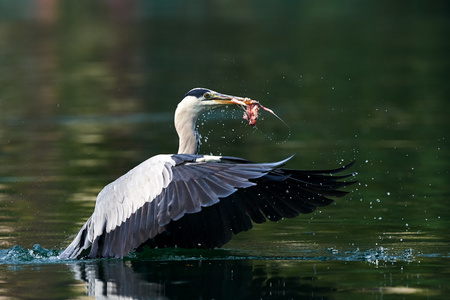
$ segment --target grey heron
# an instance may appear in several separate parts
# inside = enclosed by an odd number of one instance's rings
[[[331,174],[348,169],[352,164],[335,169],[310,171],[281,168],[290,158],[281,161],[269,163],[254,163],[242,158],[222,156],[199,155],[199,135],[196,129],[196,121],[202,112],[219,106],[240,103],[248,103],[248,98],[244,98],[226,95],[204,88],[195,88],[188,92],[176,108],[174,122],[179,138],[178,154],[168,155],[157,155],[148,159],[103,188],[98,195],[93,213],[78,233],[70,245],[60,254],[60,258],[90,258],[109,257],[120,258],[132,251],[146,246],[153,247],[214,248],[222,246],[230,240],[232,235],[252,228],[252,222],[260,223],[295,217],[300,213],[311,213],[319,206],[327,206],[334,201],[328,197],[341,197],[348,193],[339,189],[353,183],[340,180],[353,174],[339,176]]]

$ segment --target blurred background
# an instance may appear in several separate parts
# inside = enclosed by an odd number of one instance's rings
[[[304,246],[310,249],[335,249],[339,251],[385,247],[398,251],[413,249],[415,253],[449,257],[450,217],[448,208],[450,157],[449,153],[450,65],[450,2],[442,1],[190,1],[81,1],[32,0],[26,1],[0,1],[0,248],[5,250],[19,244],[28,249],[37,243],[47,248],[61,249],[70,242],[70,238],[92,213],[96,196],[101,188],[147,158],[160,153],[174,153],[178,148],[178,140],[173,124],[173,114],[177,104],[192,87],[207,87],[220,92],[255,99],[276,112],[287,125],[264,112],[255,129],[247,125],[238,107],[206,114],[199,122],[202,139],[201,153],[239,156],[259,162],[279,160],[296,153],[288,167],[303,169],[333,168],[354,160],[359,185],[347,189],[353,193],[332,206],[305,217],[261,226],[239,235],[226,247],[258,253],[286,253]]]

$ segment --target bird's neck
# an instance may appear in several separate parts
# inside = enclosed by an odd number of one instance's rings
[[[175,115],[175,126],[177,133],[179,137],[179,145],[178,154],[197,154],[199,149],[200,141],[200,137],[196,129],[196,122],[198,117],[198,113],[185,113],[181,114],[176,112]]]

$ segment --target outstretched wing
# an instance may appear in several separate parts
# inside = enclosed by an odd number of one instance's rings
[[[156,156],[146,161],[104,188],[99,194],[94,212],[70,245],[60,256],[61,258],[100,257],[122,257],[132,250],[145,245],[153,247],[164,247],[209,248],[220,247],[231,239],[231,235],[252,228],[251,220],[260,224],[267,219],[276,221],[284,217],[294,217],[301,213],[310,213],[318,206],[325,206],[333,202],[328,196],[340,197],[347,193],[337,189],[354,182],[345,183],[337,181],[348,176],[330,176],[330,173],[346,170],[350,165],[336,170],[318,171],[305,171],[280,169],[290,158],[280,162],[256,164],[240,158],[177,154]]]
[[[351,167],[352,163],[337,169],[317,171],[307,171],[283,169],[276,168],[283,162],[272,164],[276,167],[271,169],[262,176],[248,180],[254,184],[246,188],[240,188],[211,206],[204,207],[196,214],[185,214],[182,218],[169,222],[164,231],[145,242],[142,246],[159,247],[210,248],[220,247],[229,241],[233,235],[252,228],[252,222],[259,223],[265,222],[266,218],[272,221],[277,221],[283,218],[297,217],[299,213],[312,213],[317,207],[330,205],[334,201],[327,197],[341,197],[349,193],[338,189],[355,183],[355,181],[341,182],[341,180],[354,175],[332,176],[333,173],[341,172]]]

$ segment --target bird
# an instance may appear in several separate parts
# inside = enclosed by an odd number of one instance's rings
[[[185,95],[175,110],[174,123],[179,139],[178,154],[162,154],[151,157],[103,188],[98,194],[93,212],[68,247],[58,256],[62,259],[121,258],[134,250],[139,251],[146,247],[155,248],[175,247],[208,249],[219,248],[231,240],[233,235],[251,229],[254,223],[263,223],[267,220],[275,221],[313,212],[318,207],[330,205],[335,197],[341,197],[349,193],[340,189],[357,182],[341,180],[356,174],[334,175],[351,167],[354,162],[338,168],[327,170],[298,170],[282,168],[293,156],[280,161],[265,163],[256,163],[246,159],[232,156],[199,155],[200,136],[195,125],[198,118],[204,112],[217,107],[246,102],[250,99],[224,94],[205,88],[194,88]]]

